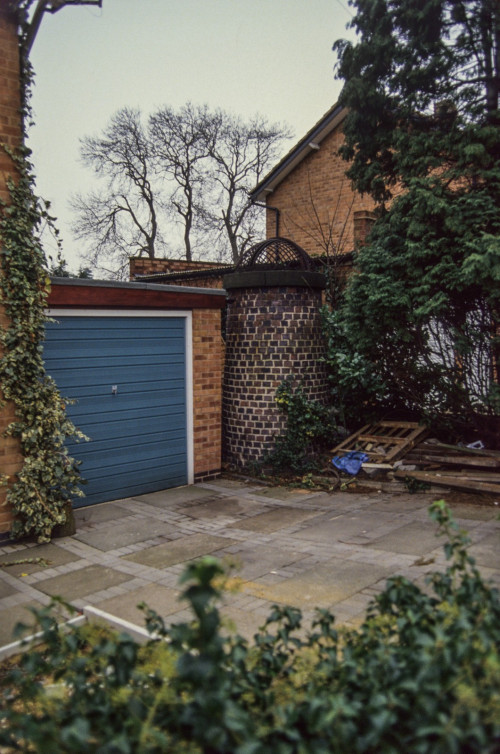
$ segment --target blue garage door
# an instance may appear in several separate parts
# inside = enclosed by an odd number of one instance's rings
[[[90,438],[90,442],[72,443],[68,450],[81,462],[81,476],[89,482],[82,487],[86,498],[76,498],[75,506],[88,505],[187,484],[188,479],[187,458],[186,355],[185,317],[56,316],[57,321],[47,325],[44,358],[48,372],[54,379],[63,397],[74,399],[76,404],[68,406],[68,413],[76,426]]]

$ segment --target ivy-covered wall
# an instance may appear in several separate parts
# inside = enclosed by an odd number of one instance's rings
[[[7,183],[9,178],[16,178],[16,167],[5,148],[16,149],[20,145],[22,136],[21,121],[20,73],[17,23],[13,14],[1,3],[0,8],[0,146],[0,200],[9,203],[10,199]],[[22,466],[23,459],[18,437],[5,437],[5,430],[16,418],[13,403],[4,401],[0,385],[0,475],[6,475],[8,485],[12,483],[13,479]],[[8,486],[0,486],[0,533],[9,531],[12,523],[12,513],[6,501]],[[0,328],[4,329],[9,325],[2,302],[0,299]],[[3,271],[0,265],[0,276]]]

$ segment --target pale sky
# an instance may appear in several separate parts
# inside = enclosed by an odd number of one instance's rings
[[[95,6],[68,6],[53,14],[45,14],[30,56],[36,76],[32,101],[35,123],[29,134],[39,194],[50,201],[64,242],[63,254],[72,270],[79,268],[81,245],[72,238],[69,196],[90,189],[95,178],[79,161],[79,139],[99,134],[117,110],[125,106],[138,107],[147,115],[163,105],[179,107],[188,102],[226,109],[244,117],[259,113],[274,121],[287,123],[297,136],[287,148],[307,132],[337,99],[342,84],[334,78],[335,57],[331,46],[338,37],[353,38],[353,32],[344,28],[353,15],[347,0],[103,0],[102,10]]]

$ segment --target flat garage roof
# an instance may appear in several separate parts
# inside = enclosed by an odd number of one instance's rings
[[[48,299],[48,306],[53,307],[61,306],[78,308],[163,309],[220,309],[224,307],[226,299],[226,291],[218,289],[133,282],[125,282],[101,280],[89,280],[74,278],[51,278],[51,288]]]

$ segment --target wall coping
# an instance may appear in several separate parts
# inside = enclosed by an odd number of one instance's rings
[[[326,289],[326,279],[323,273],[303,270],[286,270],[255,270],[241,271],[226,275],[223,279],[223,284],[225,288],[229,290],[237,288],[280,287],[302,287],[320,289]]]

